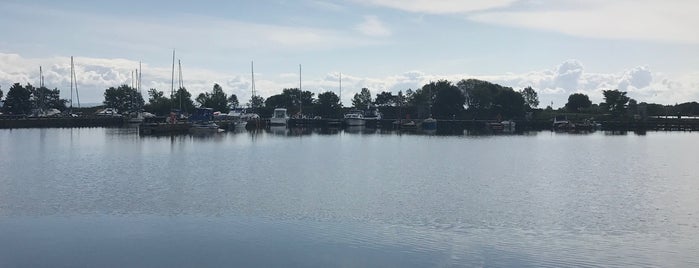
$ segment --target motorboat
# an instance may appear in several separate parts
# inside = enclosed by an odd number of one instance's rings
[[[278,108],[274,109],[272,118],[270,120],[270,124],[272,125],[279,126],[283,125],[286,126],[288,122],[289,117],[287,113],[287,109],[285,108]]]
[[[344,115],[344,120],[346,125],[349,126],[364,126],[366,123],[365,119],[363,115],[364,114],[359,111],[350,111],[350,112]]]

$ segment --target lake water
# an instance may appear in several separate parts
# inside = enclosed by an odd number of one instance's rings
[[[386,133],[363,130],[324,132],[277,129],[267,132],[222,133],[211,136],[189,136],[159,137],[139,136],[135,128],[85,128],[77,129],[0,129],[0,267],[427,267],[560,267],[633,266],[698,267],[699,259],[699,132],[649,132],[644,135],[597,132],[585,135],[539,132],[522,135],[472,136],[439,136]]]

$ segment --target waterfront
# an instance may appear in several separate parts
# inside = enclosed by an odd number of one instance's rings
[[[76,129],[0,129],[0,266],[60,267],[65,266],[159,267],[182,266],[372,266],[377,267],[480,266],[699,266],[699,186],[695,168],[699,144],[697,132],[648,132],[643,135],[600,132],[578,135],[545,131],[517,135],[443,136],[403,134],[357,129],[323,132],[277,128],[267,132],[222,133],[211,136],[140,136],[135,128],[84,128]]]

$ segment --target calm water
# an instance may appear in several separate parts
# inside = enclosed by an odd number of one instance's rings
[[[139,137],[135,129],[82,128],[0,130],[0,267],[215,267],[228,266],[299,267],[412,267],[493,266],[497,267],[624,266],[699,267],[699,133],[650,132],[645,135],[597,133],[577,135],[542,132],[511,136],[429,136],[359,131],[324,133],[280,130],[258,133],[224,133],[212,136]]]

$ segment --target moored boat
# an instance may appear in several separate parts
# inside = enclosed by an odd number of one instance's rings
[[[363,126],[367,123],[366,122],[363,115],[360,111],[350,111],[350,112],[344,115],[344,121],[347,126]]]
[[[287,109],[285,108],[278,108],[274,109],[272,118],[270,120],[270,125],[281,126],[286,126],[288,122],[289,117],[287,113]]]

